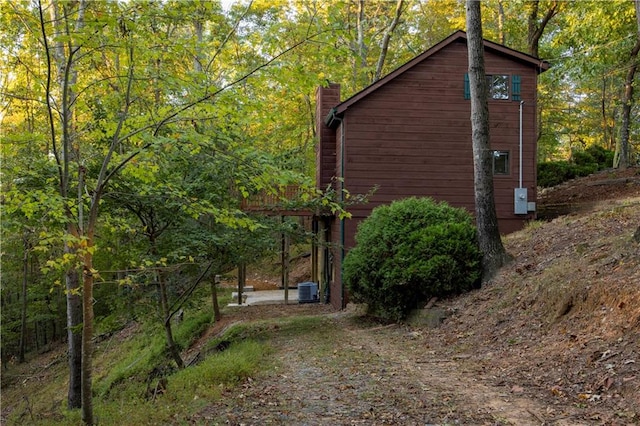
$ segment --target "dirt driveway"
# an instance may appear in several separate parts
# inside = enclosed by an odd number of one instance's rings
[[[192,418],[195,424],[270,425],[423,425],[440,424],[489,425],[539,425],[543,424],[572,425],[581,424],[570,407],[561,408],[526,396],[522,389],[501,384],[499,378],[478,373],[466,356],[448,356],[430,345],[428,333],[410,327],[397,325],[384,326],[369,322],[349,312],[324,314],[318,323],[293,339],[275,334],[268,340],[274,349],[275,368],[242,384],[240,388],[228,391],[222,399]]]

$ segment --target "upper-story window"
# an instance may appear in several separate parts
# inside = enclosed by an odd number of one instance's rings
[[[508,100],[510,96],[509,89],[509,75],[487,75],[486,77],[489,96],[490,99]]]
[[[486,75],[488,89],[489,99],[502,100],[506,100],[521,101],[521,77],[518,75],[494,74]],[[464,99],[470,99],[470,89],[468,72],[464,74]]]

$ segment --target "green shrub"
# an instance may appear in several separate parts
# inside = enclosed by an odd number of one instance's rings
[[[594,166],[597,170],[597,164],[596,160],[592,157],[590,153],[586,151],[577,150],[573,150],[571,160],[574,165],[582,167],[587,166]]]
[[[537,185],[543,187],[550,187],[555,186],[561,183],[574,178],[575,176],[575,171],[574,166],[567,161],[555,161],[551,162],[547,162],[538,164],[538,168]]]
[[[572,153],[572,157],[571,161],[556,161],[541,163],[538,164],[538,179],[537,184],[541,187],[551,187],[577,177],[587,176],[600,170],[603,170],[612,166],[614,153],[600,146],[593,145],[583,151],[575,150]]]
[[[429,198],[408,198],[375,208],[370,216],[359,225],[356,237],[356,246],[349,251],[343,262],[343,279],[354,301],[367,304],[369,313],[383,319],[397,321],[404,319],[412,309],[422,306],[432,297],[460,293],[478,286],[481,273],[481,256],[476,239],[476,232],[471,215],[463,209],[454,208],[445,203],[437,203]]]
[[[592,145],[585,150],[586,153],[592,157],[592,163],[596,163],[598,167],[598,170],[603,170],[612,167],[615,151],[608,150],[601,146],[597,145]]]

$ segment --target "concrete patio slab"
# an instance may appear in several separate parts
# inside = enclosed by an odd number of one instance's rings
[[[243,292],[243,299],[246,300],[241,304],[235,303],[231,303],[227,306],[246,306],[255,305],[278,304],[285,304],[285,290],[262,290],[258,291]],[[298,304],[298,289],[288,289],[288,304]]]

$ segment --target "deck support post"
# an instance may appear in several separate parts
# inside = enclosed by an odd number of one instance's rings
[[[288,233],[284,229],[283,225],[282,238],[282,251],[281,258],[282,280],[282,286],[284,289],[284,302],[286,306],[288,304],[289,274],[290,260],[289,251],[290,241]],[[281,222],[284,226],[285,217],[281,215]]]
[[[314,216],[312,220],[312,229],[311,252],[311,281],[319,284],[319,274],[318,272],[319,268],[318,261],[319,255],[318,250],[319,232],[319,226],[317,218]]]
[[[238,305],[242,305],[243,301],[243,293],[246,282],[246,266],[245,262],[241,262],[238,266]]]

